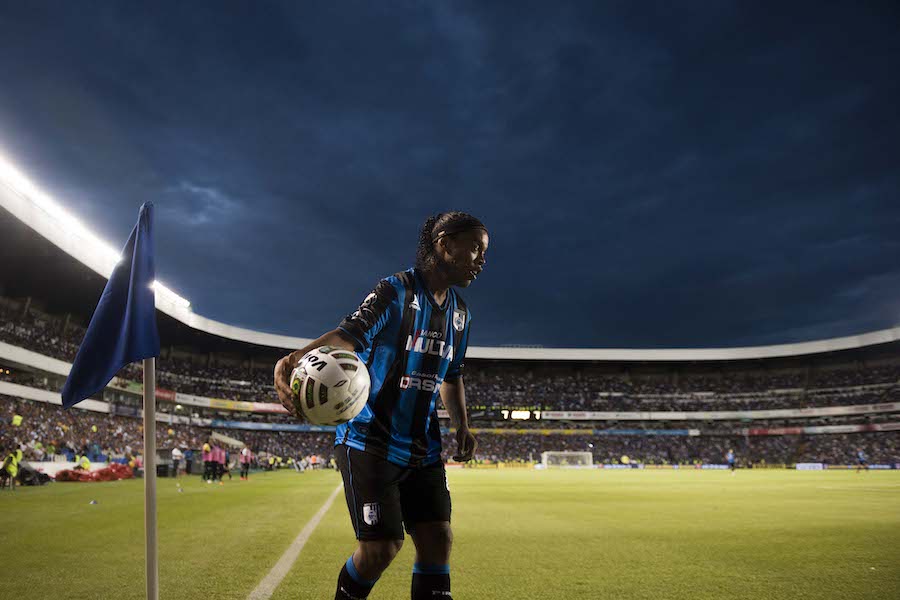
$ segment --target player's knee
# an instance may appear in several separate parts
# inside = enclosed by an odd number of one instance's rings
[[[448,562],[452,546],[453,538],[452,530],[449,523],[430,523],[426,526],[419,526],[416,533],[417,551],[418,561],[433,564],[442,564]]]
[[[449,554],[452,547],[453,537],[452,530],[449,523],[445,523],[436,529],[435,534],[435,541],[434,543],[437,548]]]
[[[362,566],[363,570],[370,572],[374,571],[379,573],[388,567],[399,552],[403,544],[403,540],[378,540],[380,541],[365,542],[360,544],[360,551],[363,565]]]
[[[385,546],[385,555],[390,562],[399,553],[403,545],[403,540],[401,539],[399,540],[390,540],[386,541]]]

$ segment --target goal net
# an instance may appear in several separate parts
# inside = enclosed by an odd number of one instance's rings
[[[571,468],[586,467],[591,467],[593,464],[593,457],[591,452],[557,451],[549,451],[541,453],[541,462],[545,468],[554,467],[567,467]]]

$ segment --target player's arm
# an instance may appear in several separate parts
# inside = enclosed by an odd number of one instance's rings
[[[315,340],[305,347],[295,351],[279,360],[275,367],[274,378],[275,387],[281,402],[290,414],[294,414],[290,378],[292,370],[306,353],[321,346],[332,346],[351,351],[363,351],[370,347],[375,337],[387,324],[393,311],[390,309],[399,298],[389,278],[379,282],[375,288],[363,301],[355,312],[345,317],[338,327]]]
[[[353,351],[355,344],[351,336],[339,329],[334,329],[321,336],[306,346],[289,354],[278,361],[275,366],[274,375],[274,384],[280,401],[290,414],[294,414],[292,394],[290,387],[290,376],[293,369],[307,352],[322,346],[331,346]]]
[[[469,429],[465,401],[464,377],[460,376],[454,379],[446,380],[441,384],[440,393],[442,401],[450,416],[451,424],[456,428],[457,453],[451,458],[459,462],[467,462],[473,458],[477,443]]]

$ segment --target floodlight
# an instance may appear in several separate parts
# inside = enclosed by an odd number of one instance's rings
[[[79,220],[68,212],[57,202],[33,183],[0,152],[0,184],[25,200],[33,207],[45,213],[58,229],[66,235],[78,238],[80,244],[91,249],[94,254],[101,257],[104,264],[99,268],[107,279],[121,259],[121,254],[86,228]],[[159,300],[169,304],[178,309],[188,310],[191,305],[190,301],[176,293],[159,282],[154,280],[153,287]]]

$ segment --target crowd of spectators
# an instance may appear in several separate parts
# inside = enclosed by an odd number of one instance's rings
[[[502,434],[478,434],[477,458],[490,461],[515,461],[540,462],[542,452],[553,451],[592,452],[594,463],[618,463],[622,456],[628,456],[631,460],[647,464],[724,464],[727,451],[733,448],[741,464],[770,465],[792,464],[798,462],[823,462],[833,464],[855,464],[857,447],[863,449],[872,463],[900,464],[900,432],[881,432],[881,433],[751,436],[592,435],[587,433],[574,435]],[[443,440],[445,451],[455,449],[455,442],[449,434]]]
[[[647,464],[672,464],[721,463],[728,449],[734,449],[743,463],[789,464],[795,462],[822,462],[845,464],[853,462],[856,448],[862,448],[874,463],[900,463],[900,432],[845,434],[763,436],[723,435],[682,436],[664,435],[602,435],[586,430],[575,434],[536,432],[495,433],[479,432],[477,458],[486,461],[515,461],[538,462],[544,451],[590,451],[596,462],[617,463],[623,455]],[[142,424],[139,418],[114,416],[80,409],[63,410],[60,406],[0,396],[0,450],[23,448],[27,460],[48,460],[54,455],[88,455],[93,461],[142,455]],[[316,454],[328,462],[333,456],[334,433],[255,431],[231,431],[222,432],[246,444],[258,455],[273,455],[297,460]],[[159,423],[157,427],[157,447],[164,453],[175,447],[199,450],[212,432],[208,428]],[[446,434],[443,440],[446,459],[456,451],[453,435]],[[22,419],[14,425],[16,415]]]
[[[856,459],[855,452],[857,448],[862,449],[871,464],[879,463],[883,464],[900,463],[900,432],[889,432],[876,434],[835,434],[806,436],[800,443],[797,453],[797,462],[822,462],[831,464],[848,463],[855,463]]]
[[[798,417],[756,420],[735,419],[682,421],[676,420],[586,420],[580,421],[537,420],[533,419],[525,421],[519,420],[486,421],[470,420],[470,426],[486,429],[534,430],[549,430],[558,429],[571,430],[640,429],[647,430],[670,429],[683,430],[702,429],[704,434],[711,433],[740,431],[745,428],[764,428],[801,427],[813,425],[865,425],[900,421],[900,414],[889,412],[885,413],[845,415],[834,417],[822,417],[816,418]]]
[[[466,372],[467,402],[474,406],[502,405],[512,407],[531,407],[546,410],[590,411],[636,411],[647,412],[670,411],[759,410],[829,406],[879,402],[895,399],[900,391],[900,365],[819,373],[811,382],[803,382],[799,376],[775,374],[750,377],[740,373],[723,373],[718,377],[702,376],[682,377],[677,384],[672,376],[638,377],[592,373],[588,370],[544,370],[538,375],[523,368],[472,368]]]
[[[92,460],[102,461],[143,454],[143,427],[141,418],[118,416],[76,408],[64,410],[61,406],[0,395],[0,451],[22,448],[27,460],[50,460],[55,456],[64,456],[70,459],[76,455],[87,455]],[[328,458],[332,453],[334,435],[330,433],[315,433],[224,431],[225,434],[247,444],[255,453],[297,458],[314,454]],[[160,452],[166,453],[175,448],[200,450],[212,432],[209,428],[159,422],[156,428],[156,443]]]
[[[846,365],[841,368],[814,368],[789,371],[758,370],[753,372],[679,373],[638,374],[622,373],[611,374],[588,368],[576,369],[568,367],[533,369],[527,366],[481,366],[471,360],[466,373],[467,400],[470,406],[534,407],[547,410],[639,411],[752,410],[826,406],[869,403],[896,399],[900,390],[900,365]],[[246,364],[221,364],[208,359],[194,361],[176,357],[161,357],[157,366],[158,387],[201,396],[256,402],[279,402],[272,387],[270,366],[251,368]],[[0,302],[0,339],[61,360],[72,361],[84,332],[84,328],[61,319],[27,310],[7,299]],[[119,376],[136,381],[141,381],[140,365],[130,365]]]
[[[542,410],[643,411],[751,410],[827,406],[893,401],[900,399],[900,365],[853,366],[825,369],[812,368],[781,371],[646,374],[608,373],[598,369],[565,367],[485,366],[471,360],[466,372],[467,403],[474,407],[530,407]],[[576,435],[480,433],[478,458],[486,460],[539,460],[541,452],[566,450],[591,451],[598,462],[617,461],[623,454],[648,463],[720,462],[730,446],[747,462],[789,463],[797,461],[849,462],[858,445],[876,462],[898,462],[898,433],[798,436],[717,436],[595,435],[596,422],[507,421],[488,425],[528,430],[561,427],[586,430]],[[39,460],[55,454],[87,454],[95,456],[121,457],[142,452],[141,419],[80,410],[63,411],[58,406],[0,396],[0,448],[21,445],[31,459]],[[271,369],[172,357],[159,359],[158,387],[201,396],[260,402],[278,402],[271,385]],[[82,327],[0,299],[0,340],[71,363],[85,331]],[[332,456],[333,434],[241,430],[230,434],[259,452],[291,458],[315,454],[328,459]],[[210,434],[209,428],[158,424],[157,445],[163,450],[175,447],[199,449]],[[35,388],[57,391],[61,380],[21,371],[2,378]],[[141,381],[141,367],[133,364],[118,375],[131,381]],[[623,427],[638,429],[660,427],[656,422],[624,422]],[[13,414],[23,417],[19,426],[11,425]],[[445,439],[445,448],[453,449],[450,437]],[[267,420],[277,420],[271,415],[255,416]],[[249,420],[253,415],[241,414],[241,420]]]
[[[11,303],[0,301],[0,340],[55,358],[71,362],[77,352],[85,330],[76,331],[75,327],[65,328],[64,321],[15,307]]]
[[[141,419],[113,416],[103,413],[79,409],[64,410],[61,406],[0,395],[0,445],[5,449],[17,444],[24,447],[26,458],[37,460],[49,459],[56,455],[88,455],[93,460],[101,460],[105,457],[121,458],[143,453],[143,430]],[[189,426],[180,426],[171,429],[164,424],[159,424],[156,433],[158,447],[171,449],[176,446],[198,448],[209,435],[209,431]],[[13,426],[13,418],[17,415],[21,417],[21,423]]]

